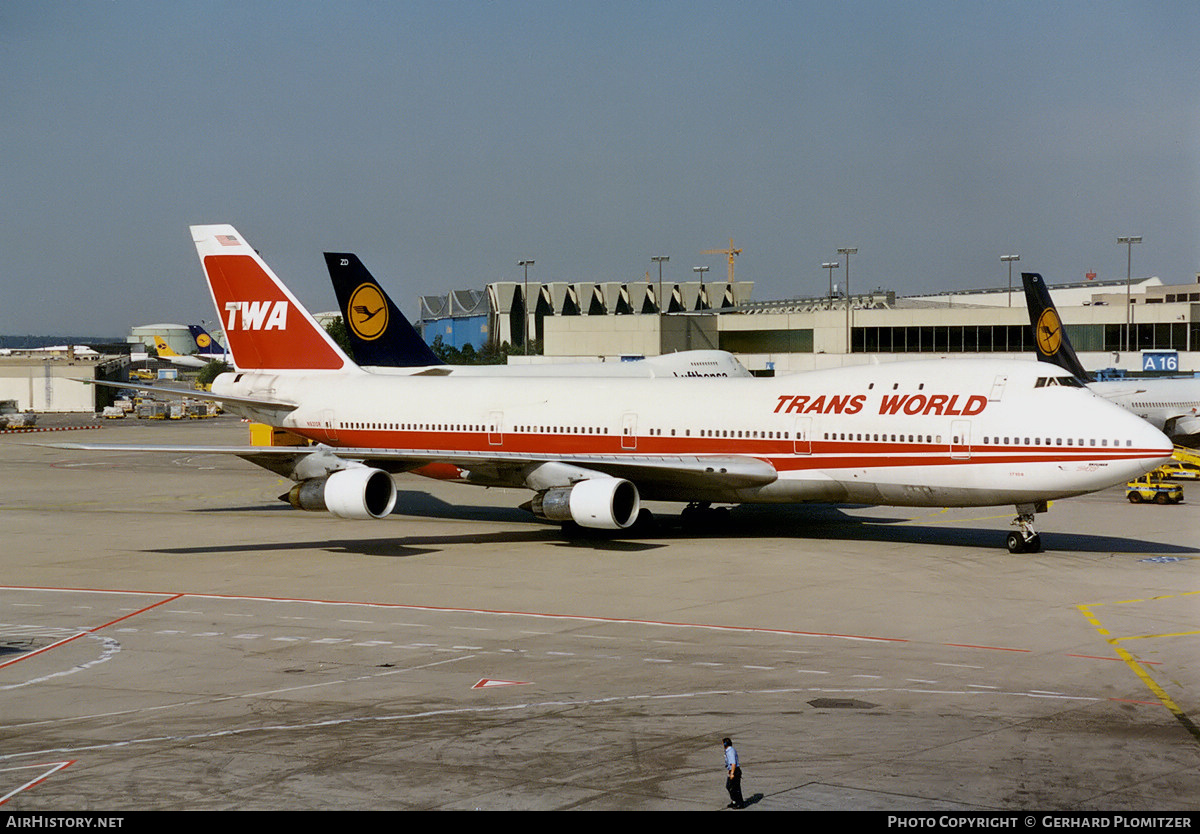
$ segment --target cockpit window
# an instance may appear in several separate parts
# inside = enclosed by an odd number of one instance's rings
[[[1059,386],[1079,388],[1084,388],[1083,383],[1074,376],[1064,376],[1062,377],[1041,377],[1036,380],[1035,388],[1039,388],[1051,386]]]

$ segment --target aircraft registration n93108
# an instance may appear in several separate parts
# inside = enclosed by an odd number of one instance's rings
[[[1006,543],[1013,553],[1041,549],[1032,519],[1050,500],[1087,493],[1126,481],[1168,460],[1173,448],[1162,432],[1086,390],[1072,375],[1033,361],[955,359],[857,366],[771,378],[585,378],[405,376],[366,373],[348,358],[232,226],[215,224],[191,230],[237,370],[217,377],[210,396],[235,413],[288,430],[315,443],[305,447],[184,447],[57,444],[68,448],[233,454],[297,481],[286,499],[300,509],[327,510],[342,518],[384,518],[398,500],[391,473],[442,468],[467,484],[527,488],[534,493],[528,508],[539,517],[585,528],[625,530],[639,520],[642,499],[681,502],[694,511],[714,503],[850,502],[902,506],[1016,506],[1017,518]]]

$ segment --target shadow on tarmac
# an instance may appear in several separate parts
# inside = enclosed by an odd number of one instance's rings
[[[617,533],[564,528],[549,522],[537,522],[526,512],[517,508],[452,504],[420,491],[401,491],[394,516],[520,524],[522,529],[509,531],[349,539],[332,539],[151,549],[146,552],[182,555],[322,549],[330,552],[374,556],[407,557],[433,553],[448,545],[543,543],[559,547],[630,553],[659,549],[679,539],[780,539],[852,541],[976,548],[1003,548],[1008,525],[985,528],[944,524],[922,524],[895,517],[848,514],[848,510],[870,509],[869,505],[743,505],[719,516],[720,520],[702,524],[684,523],[679,515],[665,514]],[[1053,552],[1144,554],[1186,556],[1200,554],[1200,548],[1082,532],[1042,532],[1043,550]],[[295,511],[282,502],[278,504],[230,508],[204,508],[194,512]]]

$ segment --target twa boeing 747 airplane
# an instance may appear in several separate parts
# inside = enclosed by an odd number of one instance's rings
[[[237,370],[217,377],[211,395],[229,410],[304,436],[316,444],[308,447],[173,447],[60,444],[77,449],[233,454],[297,481],[286,499],[296,507],[357,519],[382,518],[392,512],[398,497],[391,474],[447,463],[469,484],[528,488],[534,495],[528,507],[540,518],[588,528],[622,530],[638,521],[642,500],[675,501],[696,509],[712,503],[852,502],[902,506],[1016,506],[1016,527],[1006,542],[1012,553],[1041,549],[1033,521],[1049,500],[1088,493],[1126,481],[1170,459],[1172,445],[1159,430],[1086,390],[1068,373],[1033,361],[949,360],[859,366],[773,378],[509,378],[372,374],[352,363],[233,227],[219,224],[191,230]]]

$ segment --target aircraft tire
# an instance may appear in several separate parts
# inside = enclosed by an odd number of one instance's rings
[[[1006,541],[1008,551],[1013,554],[1017,554],[1025,552],[1026,548],[1026,543],[1023,536],[1017,532],[1012,532],[1008,534]]]

